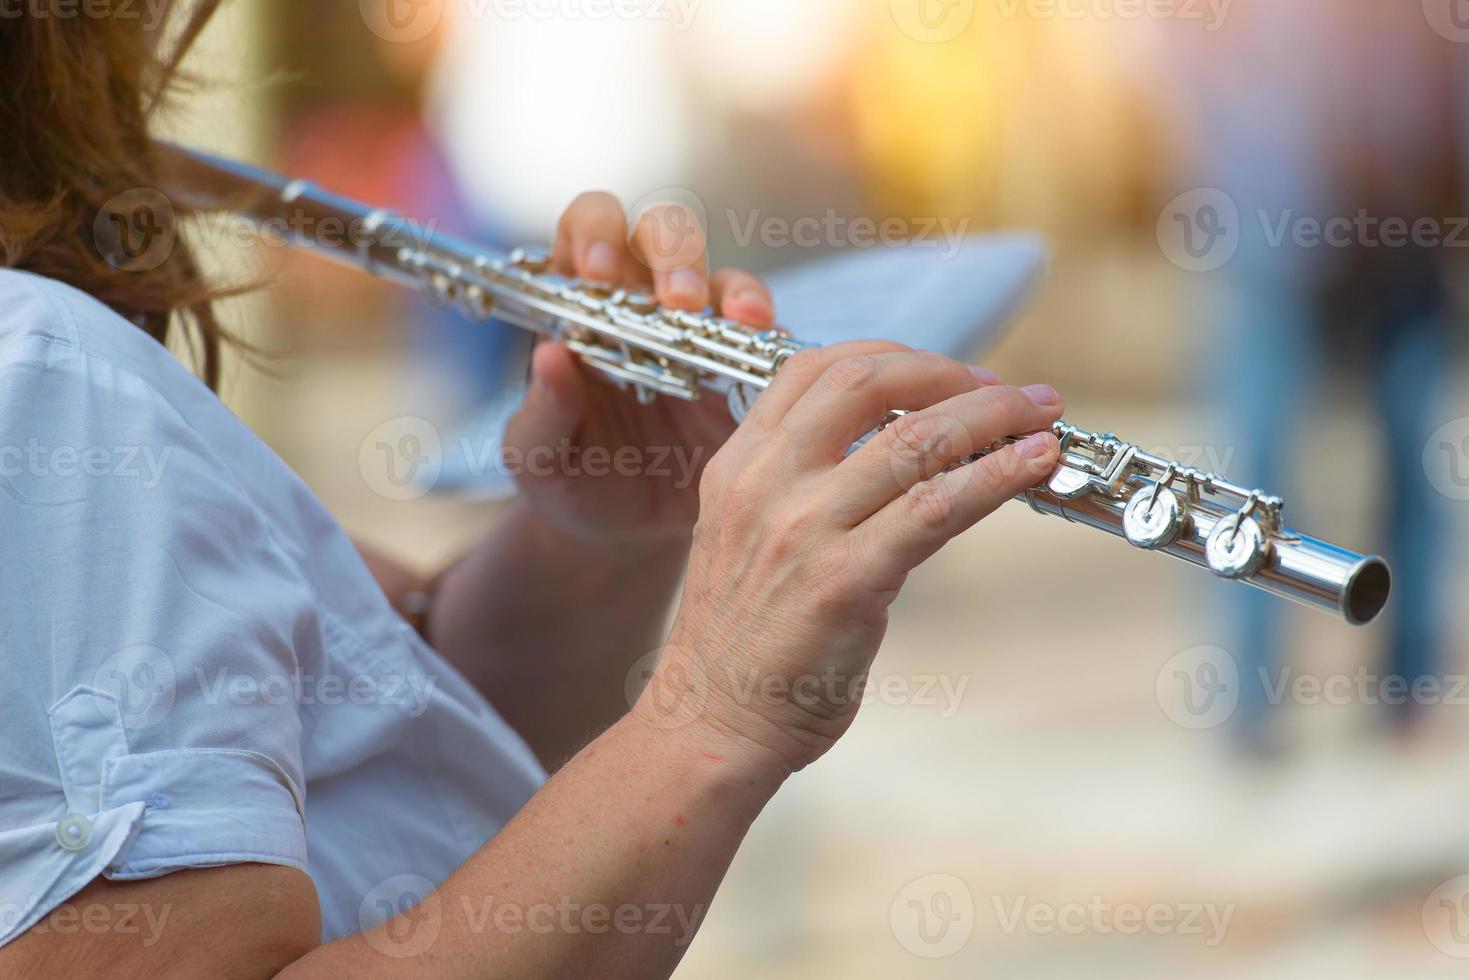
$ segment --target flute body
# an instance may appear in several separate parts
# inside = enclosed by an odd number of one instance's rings
[[[808,347],[779,328],[760,331],[720,317],[662,309],[651,295],[566,279],[551,272],[544,254],[521,248],[507,255],[417,226],[398,215],[326,192],[310,183],[172,147],[177,196],[194,207],[231,209],[261,224],[291,243],[403,285],[476,321],[500,320],[565,343],[588,365],[645,401],[661,396],[693,401],[708,391],[727,397],[732,414],[739,420],[788,357]],[[1372,621],[1387,603],[1391,577],[1387,564],[1294,531],[1283,524],[1281,499],[1147,452],[1108,433],[1090,432],[1062,421],[1053,428],[1063,447],[1059,466],[1049,480],[1019,496],[1036,511],[1109,532],[1139,548],[1156,551],[1360,625]]]

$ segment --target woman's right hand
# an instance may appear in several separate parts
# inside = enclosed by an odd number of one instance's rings
[[[1054,470],[1060,448],[1049,427],[1062,413],[1062,399],[1045,384],[1021,389],[1002,385],[987,371],[890,343],[860,341],[804,352],[786,362],[735,434],[710,462],[700,484],[700,511],[686,585],[669,642],[634,712],[657,726],[695,724],[792,772],[820,757],[847,730],[861,702],[861,688],[886,629],[888,609],[911,571],[954,537]],[[1033,434],[972,464],[943,473],[945,468],[1005,436]],[[910,411],[849,456],[846,450],[896,408]]]

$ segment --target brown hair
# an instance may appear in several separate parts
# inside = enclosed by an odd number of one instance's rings
[[[0,267],[25,270],[66,282],[96,297],[164,344],[172,328],[181,331],[207,384],[217,385],[221,344],[232,340],[216,318],[210,302],[227,293],[209,288],[185,242],[176,235],[176,220],[188,212],[161,195],[166,175],[148,122],[180,79],[179,64],[220,0],[167,1],[167,15],[152,22],[134,3],[109,0],[100,7],[93,1],[65,16],[28,6],[21,17],[0,19],[0,65],[5,68],[0,100]],[[161,202],[168,244],[140,261],[113,248],[149,200]],[[193,8],[186,20],[177,13],[181,5]]]

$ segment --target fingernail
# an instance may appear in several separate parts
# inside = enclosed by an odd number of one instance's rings
[[[667,288],[670,293],[676,296],[691,298],[696,298],[701,294],[704,288],[704,277],[692,268],[684,268],[673,271],[667,278]]]
[[[1034,404],[1040,407],[1052,407],[1060,404],[1061,400],[1055,389],[1048,385],[1042,384],[1025,386],[1022,390]]]
[[[590,245],[585,256],[584,278],[601,282],[615,282],[618,276],[617,252],[608,242],[598,241]]]
[[[1051,436],[1045,433],[1035,433],[1022,440],[1018,445],[1018,452],[1024,459],[1037,459],[1047,455],[1050,449]]]
[[[999,375],[990,369],[975,365],[970,365],[969,369],[974,378],[983,385],[992,385],[999,384],[1001,380]]]

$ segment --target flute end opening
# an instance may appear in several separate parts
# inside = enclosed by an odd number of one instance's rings
[[[1344,594],[1342,607],[1346,620],[1353,625],[1364,625],[1374,620],[1386,605],[1391,589],[1391,575],[1388,565],[1380,558],[1375,556],[1363,560],[1355,569],[1348,582]]]

